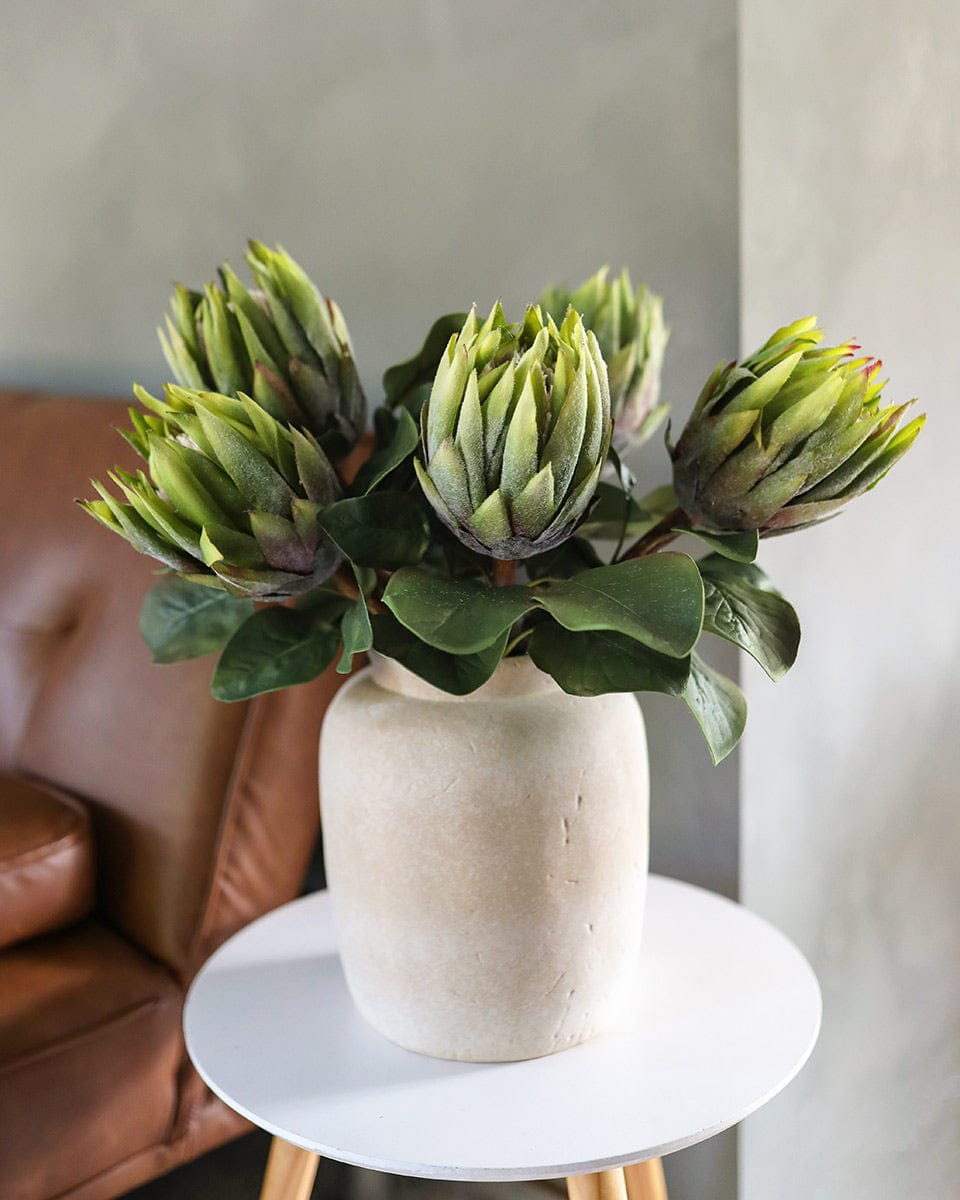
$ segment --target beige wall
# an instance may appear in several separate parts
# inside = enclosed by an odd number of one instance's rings
[[[226,255],[238,266],[246,236],[282,241],[345,308],[371,400],[384,366],[414,349],[433,316],[476,300],[487,306],[500,294],[512,310],[558,276],[575,282],[607,259],[664,292],[674,331],[665,383],[682,420],[707,372],[735,350],[738,326],[735,0],[582,4],[489,0],[481,7],[447,0],[325,2],[248,0],[190,2],[6,0],[0,40],[0,227],[5,238],[0,290],[0,381],[49,387],[126,392],[132,378],[159,387],[165,372],[153,333],[174,279],[201,282]],[[652,747],[655,866],[736,893],[738,831],[735,763],[714,771],[695,725],[680,705],[654,697],[645,703]],[[676,1156],[670,1163],[673,1200],[733,1196],[731,1137]],[[644,482],[654,487],[667,477],[660,443],[642,458]]]
[[[883,355],[892,398],[922,397],[930,422],[912,452],[887,480],[838,519],[818,529],[766,544],[761,559],[801,612],[805,638],[795,672],[775,688],[743,668],[752,715],[742,755],[742,895],[746,903],[781,925],[807,951],[823,983],[825,1013],[822,1039],[809,1066],[782,1096],[741,1127],[741,1200],[874,1200],[879,1197],[942,1200],[960,1194],[960,631],[958,544],[953,514],[960,418],[953,367],[960,294],[960,6],[943,0],[813,1],[800,10],[783,0],[746,0],[741,4],[743,345],[750,348],[784,319],[816,311],[837,340],[855,333],[865,348]]]

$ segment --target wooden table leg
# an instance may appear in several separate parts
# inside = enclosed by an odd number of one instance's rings
[[[662,1159],[656,1158],[624,1168],[628,1200],[668,1200],[663,1168]]]
[[[567,1177],[567,1185],[569,1200],[628,1200],[623,1169],[614,1169],[587,1175]]]
[[[318,1168],[319,1155],[275,1137],[271,1144],[263,1183],[259,1200],[309,1200]]]

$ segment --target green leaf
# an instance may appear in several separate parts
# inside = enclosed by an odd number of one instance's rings
[[[528,643],[528,653],[538,667],[552,676],[564,691],[575,695],[594,696],[611,692],[657,691],[676,696],[683,694],[689,671],[689,659],[658,654],[637,641],[620,633],[605,631],[571,632],[551,621],[537,626]]]
[[[736,747],[745,727],[747,708],[745,697],[735,683],[705,664],[697,655],[693,653],[690,660],[689,678],[682,694],[682,699],[696,719],[708,745],[714,764],[718,763]]]
[[[699,563],[705,586],[705,611],[704,628],[743,649],[755,659],[773,681],[777,681],[789,671],[796,659],[801,633],[796,611],[782,595],[773,589],[764,573],[754,565],[733,562],[711,554]]]
[[[576,529],[578,533],[587,537],[617,541],[621,536],[635,538],[643,535],[660,520],[660,515],[644,509],[627,493],[617,485],[601,482],[595,494],[597,498],[587,516]]]
[[[315,619],[327,624],[334,624],[339,621],[350,606],[352,602],[339,592],[332,591],[325,587],[320,587],[307,592],[295,600],[294,605],[297,610],[308,611]]]
[[[449,654],[425,643],[388,613],[373,616],[372,621],[375,648],[381,653],[397,661],[427,682],[451,694],[464,695],[474,691],[490,678],[501,659],[507,642],[508,631],[504,631],[494,642],[483,650],[472,654]]]
[[[679,658],[688,654],[699,637],[703,619],[703,585],[696,563],[687,555],[670,552],[638,558],[584,572],[562,583],[546,585],[537,589],[538,600],[560,624],[572,631],[610,630],[640,641],[652,649]]]
[[[412,568],[403,568],[392,575],[382,599],[402,624],[424,642],[438,649],[454,654],[474,654],[492,645],[522,616],[536,606],[536,600],[531,590],[523,586],[489,587],[474,580],[448,580],[434,577]]]
[[[636,483],[636,477],[632,470],[621,458],[616,448],[611,444],[607,451],[607,459],[618,479],[621,491],[631,495]]]
[[[757,556],[759,545],[759,534],[757,530],[720,535],[700,530],[677,527],[674,532],[693,535],[721,556],[739,563],[752,563]]]
[[[310,681],[320,675],[334,660],[339,639],[335,628],[315,619],[311,613],[279,607],[258,611],[237,629],[225,647],[214,672],[211,689],[215,699],[232,702],[247,699],[259,694]]]
[[[640,498],[639,503],[642,509],[651,514],[655,514],[660,518],[664,517],[678,507],[677,497],[672,484],[666,484],[653,490]]]
[[[141,636],[148,647],[155,663],[171,663],[202,656],[222,648],[234,632],[254,611],[253,601],[233,597],[222,591],[192,583],[171,575],[161,579],[146,595],[140,613],[139,624]]]
[[[573,576],[602,565],[602,561],[590,542],[583,537],[574,536],[567,539],[554,548],[543,553],[526,558],[523,563],[530,580],[545,579],[568,579]]]
[[[353,668],[353,656],[368,651],[373,646],[373,637],[370,617],[367,605],[367,598],[372,592],[376,582],[376,576],[369,570],[351,563],[360,594],[344,614],[340,629],[343,650],[336,669],[338,674],[349,674]]]
[[[350,490],[357,496],[367,494],[413,453],[419,443],[419,432],[415,421],[406,409],[398,408],[394,413],[382,406],[374,416],[377,433],[378,447],[358,471]]]
[[[453,335],[459,333],[466,319],[467,313],[454,313],[442,316],[433,323],[420,350],[412,357],[387,369],[383,377],[383,389],[387,402],[391,407],[408,402],[409,395],[418,385],[433,380],[442,355]],[[413,411],[419,412],[423,397],[419,397]]]
[[[424,511],[414,498],[406,493],[385,491],[339,501],[319,514],[319,523],[348,558],[359,565],[391,569],[421,562],[429,542],[429,525]]]

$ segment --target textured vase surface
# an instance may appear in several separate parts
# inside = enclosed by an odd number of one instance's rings
[[[536,1057],[571,1047],[621,1023],[633,990],[642,922],[648,859],[648,767],[643,720],[634,696],[569,697],[525,656],[502,661],[490,681],[468,697],[452,697],[426,683],[393,661],[375,655],[373,663],[346,683],[328,709],[321,740],[320,775],[326,868],[337,917],[343,966],[354,1001],[365,1018],[386,1037],[410,1050],[461,1061],[505,1061]]]

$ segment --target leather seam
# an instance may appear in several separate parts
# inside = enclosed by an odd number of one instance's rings
[[[80,846],[88,841],[84,827],[79,825],[54,841],[6,857],[0,856],[0,872],[15,871],[63,852],[75,845]]]
[[[232,769],[225,790],[225,800],[214,853],[212,857],[204,902],[188,949],[184,975],[187,982],[195,975],[199,965],[197,958],[208,938],[213,915],[217,906],[217,894],[220,888],[225,866],[229,861],[240,824],[239,811],[242,806],[239,799],[251,752],[251,746],[256,746],[265,711],[262,701],[258,698],[250,702],[238,742]],[[184,1112],[180,1107],[185,1092],[178,1075],[177,1086],[177,1105],[172,1132],[173,1139],[187,1135],[194,1128],[201,1099],[195,1097]],[[191,1063],[184,1048],[181,1063]]]
[[[192,978],[198,968],[197,956],[209,936],[213,915],[216,910],[218,892],[225,873],[225,866],[230,862],[240,823],[241,795],[243,782],[249,773],[249,760],[255,749],[265,717],[265,706],[259,698],[252,701],[238,743],[233,766],[227,786],[223,816],[211,865],[204,903],[189,949],[187,975]]]
[[[97,1022],[75,1032],[66,1038],[60,1038],[45,1045],[26,1050],[0,1064],[0,1076],[14,1072],[49,1057],[56,1056],[96,1039],[109,1031],[132,1021],[149,1010],[158,1008],[164,1001],[164,997],[152,997],[146,1000],[135,1003],[109,1019]]]
[[[172,1150],[175,1154],[187,1139],[175,1139],[155,1142],[129,1155],[115,1164],[85,1179],[54,1196],[49,1200],[70,1200],[80,1192],[114,1176],[129,1165],[153,1156],[159,1151]],[[236,1118],[236,1125],[225,1137],[215,1140],[204,1148],[204,1154],[257,1129],[255,1125],[232,1110],[217,1098],[213,1097],[219,1105],[230,1112],[232,1118]],[[168,1171],[191,1162],[197,1156],[193,1154],[164,1165],[161,1170],[143,1177],[134,1187],[140,1188]]]

